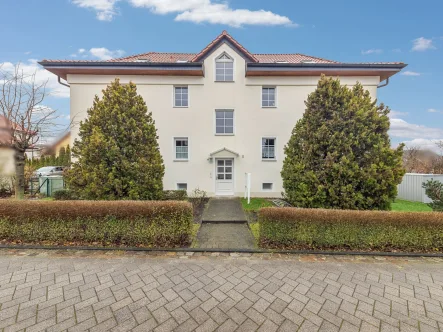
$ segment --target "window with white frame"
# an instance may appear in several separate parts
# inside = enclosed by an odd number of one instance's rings
[[[233,68],[234,62],[232,58],[230,57],[225,53],[224,53],[216,59],[215,68],[216,66],[216,81],[220,81],[224,82],[228,81],[233,81]]]
[[[274,87],[263,87],[262,90],[262,107],[275,107],[276,105],[276,88]]]
[[[177,107],[188,107],[189,103],[188,87],[186,86],[175,86],[174,89],[174,106]]]
[[[216,121],[216,128],[215,133],[218,135],[233,135],[234,133],[234,111],[232,110],[217,110],[215,111]]]
[[[189,152],[188,147],[189,149],[188,142],[188,138],[174,138],[175,159],[176,160],[188,160],[189,158]]]
[[[276,158],[275,150],[276,148],[276,138],[272,138],[266,137],[262,139],[262,159],[265,160],[275,160]]]
[[[177,190],[187,190],[187,183],[177,183]]]

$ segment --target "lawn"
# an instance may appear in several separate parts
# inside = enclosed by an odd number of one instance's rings
[[[392,203],[391,208],[392,206],[392,211],[405,212],[431,212],[432,210],[429,206],[424,203],[408,201],[404,200],[397,199]]]
[[[242,206],[245,211],[258,211],[260,208],[265,207],[269,207],[274,206],[274,204],[268,200],[264,198],[251,198],[250,200],[250,204],[247,203],[247,199],[243,198],[241,200]]]

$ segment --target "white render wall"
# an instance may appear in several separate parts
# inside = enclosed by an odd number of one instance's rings
[[[137,86],[138,92],[144,99],[155,120],[159,138],[160,149],[165,165],[164,189],[176,189],[176,183],[188,183],[188,192],[198,187],[211,195],[215,195],[215,163],[208,162],[209,154],[225,147],[239,154],[234,160],[234,191],[237,196],[243,195],[245,183],[245,172],[252,173],[251,196],[279,197],[283,191],[280,173],[284,156],[283,149],[297,120],[301,118],[305,108],[304,102],[309,94],[314,91],[319,77],[245,77],[245,60],[226,44],[222,45],[207,57],[204,63],[205,77],[125,76],[120,76],[121,83],[134,82]],[[71,133],[71,145],[78,136],[78,122],[86,117],[87,108],[91,107],[95,94],[102,96],[101,91],[116,77],[95,75],[68,75],[68,81],[71,86],[71,118],[74,123]],[[234,59],[234,82],[215,82],[214,59],[225,51]],[[215,136],[215,109],[234,109],[234,136]],[[359,80],[375,99],[380,77],[341,77],[341,83],[352,87]],[[189,137],[189,161],[174,161],[173,137]],[[276,161],[261,161],[261,137],[277,137]],[[174,85],[188,85],[189,97],[189,108],[173,108],[173,89]],[[276,108],[261,108],[261,86],[276,86]],[[273,191],[262,191],[262,182],[273,182]]]

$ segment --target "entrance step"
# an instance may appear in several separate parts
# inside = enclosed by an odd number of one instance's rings
[[[202,223],[246,223],[247,221],[245,214],[242,207],[240,199],[238,197],[226,198],[211,198],[207,207],[203,213],[202,219]]]
[[[202,224],[197,236],[197,248],[208,249],[255,249],[255,242],[247,224],[245,223],[241,224],[237,223],[206,223]]]

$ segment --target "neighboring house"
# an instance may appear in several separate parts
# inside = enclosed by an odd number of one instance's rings
[[[340,77],[342,84],[352,86],[359,80],[375,99],[378,85],[407,66],[400,62],[380,63],[343,63],[301,54],[252,54],[224,30],[218,37],[197,54],[153,52],[105,61],[45,60],[39,64],[69,83],[71,94],[71,120],[75,119],[77,124],[72,127],[71,144],[78,136],[78,122],[86,117],[88,108],[92,106],[94,95],[102,95],[102,91],[115,77],[119,77],[122,83],[133,82],[137,84],[138,92],[144,99],[155,120],[158,131],[160,148],[165,165],[164,189],[191,189],[198,187],[212,195],[242,195],[245,187],[245,171],[252,174],[251,195],[268,197],[281,195],[283,189],[280,173],[284,156],[284,146],[289,140],[293,127],[302,116],[305,109],[304,101],[315,88],[321,74]]]
[[[53,154],[57,157],[59,156],[60,150],[63,146],[66,149],[71,143],[71,135],[70,131],[68,131],[62,136],[57,139],[49,145],[46,147],[45,152],[47,154]]]

